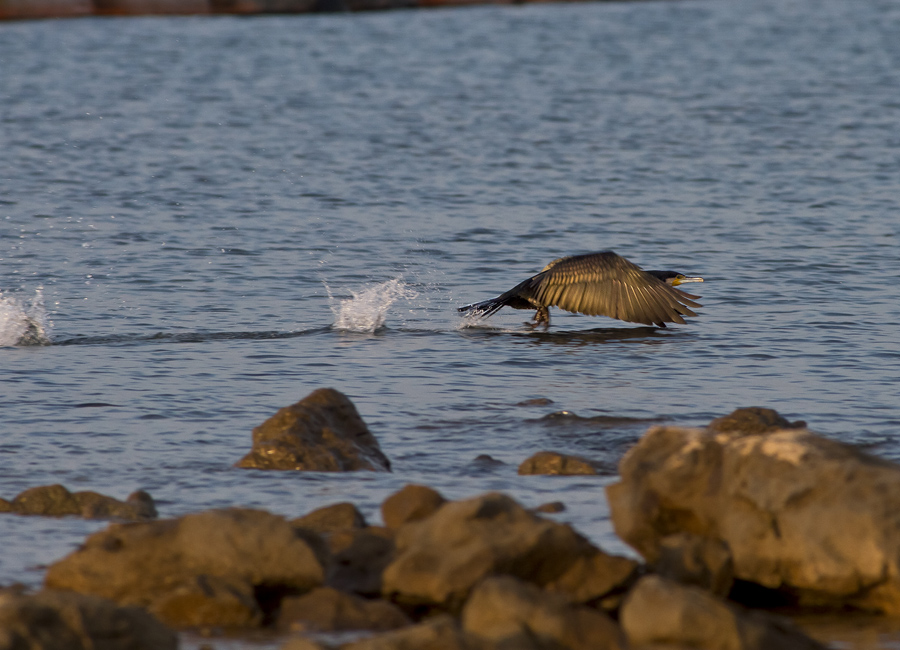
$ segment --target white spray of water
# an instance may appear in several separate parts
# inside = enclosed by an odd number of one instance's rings
[[[50,325],[44,305],[42,291],[39,287],[30,301],[24,302],[14,295],[5,295],[0,291],[0,347],[7,346],[43,345],[49,344],[49,333]]]
[[[324,284],[328,293],[331,309],[335,318],[333,327],[337,329],[358,332],[373,332],[383,326],[390,306],[399,299],[411,300],[417,297],[418,293],[403,282],[401,277],[386,282],[369,286],[358,292],[350,291],[352,298],[338,299],[334,297],[329,286]]]

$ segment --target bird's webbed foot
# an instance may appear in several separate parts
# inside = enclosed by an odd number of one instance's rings
[[[536,312],[532,321],[524,323],[527,326],[533,330],[541,326],[547,331],[550,325],[550,319],[549,308],[545,307],[539,307]]]

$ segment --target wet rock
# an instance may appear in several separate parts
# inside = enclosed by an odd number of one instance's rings
[[[346,644],[341,646],[341,650],[489,650],[481,642],[462,631],[456,621],[448,615],[438,615],[430,618],[420,624],[381,634]]]
[[[410,619],[396,606],[383,600],[371,600],[345,593],[329,587],[321,587],[301,596],[289,596],[282,600],[277,622],[279,628],[285,630],[308,632],[331,632],[353,630],[387,631],[411,625]]]
[[[490,493],[471,499],[447,503],[426,519],[405,524],[397,532],[397,557],[383,572],[383,593],[397,602],[409,606],[439,607],[455,611],[460,607],[474,586],[488,575],[509,574],[542,586],[557,580],[579,557],[593,555],[596,549],[569,526],[544,519],[528,511],[509,497],[498,493]]]
[[[737,409],[730,414],[713,420],[708,426],[708,430],[723,433],[732,433],[740,435],[752,435],[765,433],[781,429],[806,428],[806,423],[802,421],[790,422],[772,409],[757,407],[746,407]]]
[[[695,648],[701,650],[824,650],[825,646],[808,637],[784,619],[763,613],[742,610],[719,599],[703,589],[682,585],[658,576],[646,576],[640,580],[624,601],[620,613],[620,622],[631,647],[659,645]]]
[[[423,519],[431,515],[446,502],[444,498],[439,492],[427,486],[410,484],[388,497],[382,504],[381,508],[382,518],[386,526],[391,529],[395,529],[408,522]]]
[[[557,501],[545,503],[534,508],[533,511],[537,513],[550,514],[554,514],[565,511],[566,508],[563,502]]]
[[[730,427],[724,433],[720,424],[711,429],[651,428],[620,463],[621,481],[606,488],[616,531],[652,564],[660,561],[666,536],[682,533],[723,542],[731,550],[734,578],[789,593],[801,606],[856,607],[900,616],[900,466],[799,428],[769,429],[756,433]]]
[[[19,494],[5,507],[0,503],[0,512],[11,512],[23,515],[62,516],[73,515],[93,519],[110,519],[143,520],[156,518],[157,513],[152,497],[144,491],[138,491],[130,495],[125,502],[91,491],[71,492],[61,485],[56,484],[31,488]]]
[[[518,469],[518,475],[594,475],[598,473],[592,462],[585,458],[548,451],[543,451],[535,454],[521,463]]]
[[[390,462],[382,452],[377,441],[368,429],[351,401],[344,394],[332,389],[319,389],[295,404],[281,409],[253,431],[253,448],[236,466],[244,468],[287,470],[326,471],[390,471]]]
[[[576,557],[567,570],[556,579],[546,585],[546,591],[562,594],[569,601],[577,603],[592,603],[613,595],[622,593],[634,583],[640,566],[636,561],[623,557],[608,554],[599,549],[595,549],[593,554]]]
[[[514,648],[522,650],[552,648],[576,650],[616,650],[624,647],[624,639],[616,623],[608,616],[592,608],[572,605],[563,597],[545,592],[533,585],[508,576],[487,578],[475,588],[463,609],[461,618],[463,630],[500,648]]]
[[[232,625],[241,607],[247,606],[246,620],[257,620],[245,597],[248,592],[240,585],[249,584],[263,614],[271,607],[271,602],[261,602],[261,594],[300,593],[322,584],[325,568],[315,551],[284,518],[260,510],[229,509],[202,512],[175,519],[129,524],[115,524],[88,537],[82,547],[49,567],[45,579],[45,586],[107,597],[121,604],[135,604],[158,610],[163,619],[179,626],[193,617],[202,619],[211,625]],[[183,611],[176,616],[172,614],[172,602],[197,605],[198,613]],[[209,612],[224,611],[222,620],[216,620]]]
[[[552,399],[546,398],[533,398],[531,399],[524,400],[516,404],[516,406],[545,406],[550,405],[554,403]]]
[[[292,525],[312,530],[321,534],[325,534],[344,530],[364,528],[367,526],[364,516],[359,511],[353,503],[343,502],[314,510],[307,514],[291,521]]]
[[[659,558],[653,568],[655,573],[680,583],[704,588],[719,596],[727,596],[731,590],[734,580],[734,566],[730,551],[726,543],[720,540],[697,536],[686,533],[678,533],[663,538],[660,543]]]
[[[15,650],[92,650],[96,648],[107,650],[174,650],[178,647],[177,635],[163,625],[149,613],[137,607],[120,607],[106,599],[67,592],[46,590],[33,595],[19,594],[4,591],[0,596],[0,648]]]
[[[361,530],[343,531],[329,535],[327,541],[331,556],[326,575],[326,584],[341,590],[367,596],[380,596],[382,589],[382,575],[384,570],[393,559],[395,554],[394,534],[386,528],[370,527]]]

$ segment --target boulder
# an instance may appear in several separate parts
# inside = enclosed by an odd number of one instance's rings
[[[432,514],[445,503],[444,497],[437,491],[427,486],[421,485],[409,484],[390,496],[382,503],[381,512],[385,526],[391,529],[396,529],[408,522],[423,519]]]
[[[825,646],[805,635],[785,619],[761,612],[750,612],[729,604],[698,587],[685,586],[652,574],[641,579],[627,596],[620,610],[620,623],[631,647],[653,646],[694,648],[700,650],[825,650]]]
[[[319,389],[293,405],[280,409],[276,414],[254,429],[252,450],[235,465],[240,468],[318,471],[390,471],[390,462],[382,452],[376,439],[368,429],[351,401],[343,394],[333,389]]]
[[[121,604],[140,605],[157,612],[165,622],[180,626],[200,619],[210,625],[256,624],[261,620],[250,598],[255,598],[264,616],[286,593],[300,593],[322,584],[325,566],[313,547],[283,518],[260,510],[227,509],[201,512],[174,519],[128,524],[115,524],[88,537],[82,547],[49,567],[44,581],[47,587],[103,596]],[[189,605],[198,608],[197,612],[186,611]],[[215,617],[214,612],[222,612],[222,618]]]
[[[321,534],[326,534],[344,530],[365,528],[367,525],[364,517],[353,503],[344,502],[316,509],[301,517],[292,520],[292,525],[311,530]]]
[[[409,606],[437,607],[457,611],[476,584],[489,575],[509,574],[542,586],[561,578],[578,558],[593,555],[597,550],[569,526],[544,519],[528,511],[509,497],[498,493],[489,493],[479,497],[447,503],[428,518],[403,525],[397,532],[397,556],[383,572],[383,593],[399,603]]]
[[[411,621],[398,607],[384,600],[369,600],[328,587],[320,587],[301,596],[288,596],[282,600],[276,624],[280,629],[304,632],[335,632],[353,630],[387,631],[411,625]]]
[[[177,635],[163,625],[149,613],[138,607],[121,607],[109,600],[98,597],[58,591],[45,590],[33,595],[19,594],[8,591],[0,592],[0,648],[14,650],[19,648],[33,650],[93,650],[100,648],[107,650],[175,650],[178,646]]]
[[[56,484],[27,489],[18,495],[11,501],[5,501],[6,506],[0,503],[0,512],[10,512],[23,515],[65,516],[72,515],[93,519],[148,520],[158,516],[152,497],[146,492],[141,490],[133,493],[123,502],[111,497],[90,491],[84,491],[72,493],[63,486]]]
[[[592,608],[572,605],[563,597],[545,592],[536,586],[509,576],[487,578],[473,590],[462,611],[461,622],[465,631],[490,643],[495,647],[523,650],[553,648],[573,650],[618,650],[625,646],[622,634],[615,622],[608,616]]]
[[[900,616],[900,466],[800,428],[760,426],[760,414],[740,412],[723,428],[721,419],[708,429],[652,427],[620,462],[621,481],[606,488],[616,532],[654,565],[663,558],[665,538],[682,533],[724,544],[730,552],[734,578],[785,592],[801,606],[853,607]],[[746,430],[732,424],[743,417],[752,423]],[[774,420],[769,411],[763,420]]]
[[[594,475],[599,474],[591,461],[582,457],[547,451],[543,451],[535,454],[521,463],[518,469],[518,475]]]

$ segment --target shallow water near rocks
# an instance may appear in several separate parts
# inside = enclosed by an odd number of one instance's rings
[[[799,0],[750,2],[672,2],[547,5],[319,16],[97,19],[0,23],[0,497],[50,482],[124,498],[139,487],[152,493],[163,517],[232,504],[263,508],[292,517],[329,503],[352,500],[375,523],[379,501],[408,482],[428,483],[452,499],[502,489],[529,506],[562,500],[567,510],[555,515],[613,552],[631,552],[613,535],[603,491],[623,453],[654,423],[699,425],[741,406],[767,406],[824,434],[900,459],[899,340],[900,132],[900,4]],[[555,312],[549,333],[522,326],[531,313],[504,310],[485,322],[462,321],[455,307],[497,295],[562,255],[610,249],[649,269],[673,269],[705,277],[699,318],[662,330]],[[239,470],[231,466],[250,448],[250,430],[276,411],[325,385],[348,394],[394,464],[394,473],[337,475]],[[40,584],[44,569],[106,523],[6,516],[0,519],[0,583]],[[587,456],[609,470],[600,477],[519,477],[518,463],[545,448]],[[827,632],[842,647],[900,647],[900,634],[887,625],[869,627],[865,642]]]

